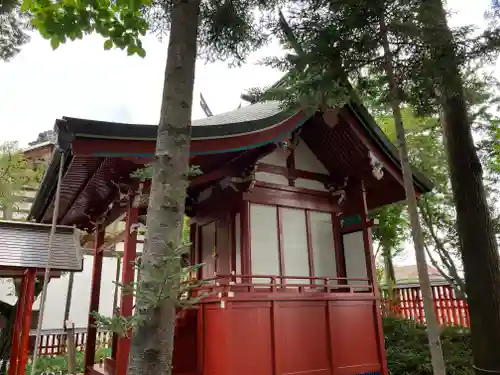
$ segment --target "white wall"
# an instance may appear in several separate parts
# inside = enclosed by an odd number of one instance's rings
[[[301,170],[318,173],[329,174],[328,170],[324,167],[322,163],[318,160],[312,151],[305,143],[301,138],[294,152],[295,158],[295,165],[296,169]]]
[[[260,159],[260,162],[283,167],[286,167],[287,163],[286,162],[287,157],[287,153],[280,149],[278,149]]]
[[[256,172],[255,177],[257,181],[261,181],[263,182],[276,184],[280,185],[284,185],[288,186],[289,185],[289,181],[288,180],[285,176],[266,172]]]
[[[295,162],[295,166],[297,170],[320,173],[328,175],[329,173],[327,170],[301,138],[294,152]],[[278,149],[273,152],[260,159],[259,162],[282,167],[286,167],[288,154],[285,150]],[[256,172],[256,180],[264,182],[282,185],[289,185],[288,179],[285,176],[264,172]],[[295,181],[295,187],[323,191],[327,191],[323,183],[318,181],[301,178],[297,178]]]

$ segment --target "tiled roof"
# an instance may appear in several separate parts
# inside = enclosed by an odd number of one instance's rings
[[[193,127],[204,126],[208,126],[230,124],[236,124],[249,121],[257,121],[276,115],[284,110],[278,101],[267,101],[265,102],[261,102],[246,106],[228,112],[197,120],[193,120],[192,125]]]
[[[28,268],[45,268],[47,263],[49,251],[49,238],[51,229],[50,225],[46,225],[28,222],[22,222],[0,221],[0,267],[4,266]],[[83,259],[79,243],[79,239],[77,233],[77,229],[65,226],[57,226],[56,232],[53,240],[52,253],[50,268],[54,270],[67,271],[81,271],[83,267]]]
[[[416,265],[407,266],[395,267],[395,271],[396,281],[399,285],[401,283],[418,282],[419,279],[418,274],[418,270]],[[433,267],[428,265],[428,273],[430,277],[431,281],[445,281],[444,277],[441,275],[437,269]]]

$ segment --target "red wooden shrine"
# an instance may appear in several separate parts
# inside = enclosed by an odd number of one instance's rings
[[[29,333],[32,328],[32,309],[35,298],[35,285],[37,277],[43,279],[49,256],[49,239],[51,227],[47,225],[25,222],[0,221],[0,278],[11,278],[20,283],[11,343],[10,358],[8,366],[8,375],[24,375],[29,355]],[[60,277],[61,272],[80,272],[83,267],[83,260],[79,245],[79,241],[74,228],[57,226],[52,239],[52,256],[49,264],[50,268],[49,278]]]
[[[370,373],[387,374],[380,305],[371,241],[371,227],[376,224],[367,216],[372,209],[404,199],[401,172],[395,150],[360,103],[353,101],[346,106],[309,117],[301,112],[284,112],[276,102],[256,103],[232,112],[193,122],[190,163],[200,168],[204,174],[191,178],[186,201],[186,214],[191,217],[192,264],[205,263],[197,276],[208,282],[193,294],[212,292],[193,309],[184,311],[177,320],[174,349],[173,374],[226,375],[338,374],[353,375]],[[66,153],[58,220],[60,224],[73,225],[95,234],[93,275],[90,311],[98,311],[105,227],[125,215],[124,265],[136,257],[136,225],[146,213],[150,183],[133,179],[131,173],[151,162],[155,150],[156,126],[121,124],[69,118],[56,121],[59,151],[54,153],[30,214],[38,222],[49,222],[53,208],[56,177],[61,153]],[[90,315],[86,353],[86,372],[125,375],[130,345],[129,338],[115,338],[112,355],[101,369],[93,368],[96,332]],[[415,171],[415,187],[418,194],[431,190],[430,183]],[[133,313],[132,296],[122,296],[119,311],[126,316]],[[134,278],[132,267],[123,267],[122,283]]]

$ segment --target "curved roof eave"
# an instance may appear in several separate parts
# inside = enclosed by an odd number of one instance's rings
[[[191,136],[192,140],[219,139],[255,133],[273,127],[297,112],[283,109],[280,103],[276,101],[269,101],[249,105],[236,110],[205,118],[192,121]],[[151,125],[131,124],[63,117],[63,121],[56,122],[56,126],[63,132],[69,133],[78,138],[92,138],[126,140],[124,139],[145,140],[157,140],[158,125]]]

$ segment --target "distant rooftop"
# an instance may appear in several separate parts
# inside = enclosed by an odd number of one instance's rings
[[[419,284],[418,269],[416,265],[407,266],[395,267],[396,282],[398,285],[405,284]],[[428,271],[431,283],[442,283],[446,282],[446,280],[435,267],[428,265]]]
[[[47,146],[56,144],[57,138],[56,133],[52,130],[48,130],[41,133],[39,133],[37,139],[34,141],[30,142],[28,147],[24,149],[24,152],[30,151],[36,149]]]

